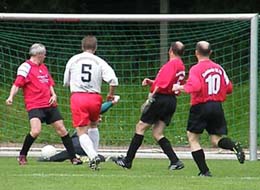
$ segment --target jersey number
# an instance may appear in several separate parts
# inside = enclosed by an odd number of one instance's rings
[[[208,85],[208,95],[218,94],[217,93],[219,92],[220,88],[220,76],[216,74],[212,75],[209,75],[206,79],[206,81]]]
[[[81,80],[84,82],[90,82],[91,80],[91,74],[93,74],[89,71],[92,69],[92,65],[88,64],[82,64],[82,68],[81,71],[82,75]]]

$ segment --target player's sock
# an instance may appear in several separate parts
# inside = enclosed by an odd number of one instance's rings
[[[71,139],[69,133],[68,134],[62,137],[61,137],[63,144],[68,152],[69,156],[70,154],[70,159],[76,158],[75,154],[75,150]]]
[[[32,137],[30,133],[28,133],[25,138],[22,149],[21,148],[20,155],[23,155],[27,156],[27,154],[31,146],[35,140],[37,138]]]
[[[132,162],[132,161],[135,157],[135,155],[138,149],[141,145],[144,137],[143,135],[135,134],[134,137],[133,137],[130,145],[127,152],[127,156],[125,157],[125,161],[128,162]]]
[[[201,150],[194,151],[192,152],[192,156],[198,167],[201,173],[204,174],[209,171],[209,169],[206,163],[205,156],[203,149],[199,149]]]
[[[163,151],[167,156],[171,162],[171,164],[177,163],[179,159],[172,148],[171,144],[167,138],[165,137],[161,138],[158,142],[158,143],[162,149]]]
[[[226,149],[234,151],[233,150],[234,146],[235,148],[235,144],[230,138],[224,137],[220,139],[218,143],[218,147],[223,148],[221,149]]]
[[[89,128],[88,131],[88,135],[91,140],[92,140],[94,149],[97,153],[98,151],[100,137],[99,134],[99,129],[97,128]]]
[[[97,155],[97,153],[94,149],[93,147],[93,143],[89,136],[87,134],[83,134],[79,136],[79,141],[82,148],[88,156],[90,159],[94,159]]]

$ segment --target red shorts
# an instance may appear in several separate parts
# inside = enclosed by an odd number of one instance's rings
[[[94,122],[98,121],[101,108],[102,100],[102,96],[98,94],[90,93],[73,93],[71,96],[70,100],[72,116],[73,123],[73,127],[81,127],[86,126],[90,124],[90,122]]]

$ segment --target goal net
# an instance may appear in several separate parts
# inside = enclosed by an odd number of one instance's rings
[[[23,19],[1,19],[0,24],[0,97],[0,112],[0,143],[21,143],[29,129],[29,125],[27,113],[24,108],[22,93],[18,93],[14,100],[14,104],[10,108],[4,104],[16,75],[17,68],[24,60],[28,59],[28,50],[32,43],[43,43],[47,49],[47,57],[45,61],[56,83],[55,89],[58,96],[59,108],[65,120],[66,127],[72,134],[73,130],[69,105],[70,90],[62,86],[64,69],[67,61],[72,55],[81,52],[81,40],[85,35],[94,34],[98,40],[98,48],[96,54],[106,60],[114,69],[119,79],[119,86],[115,93],[121,96],[120,102],[114,106],[106,113],[102,115],[102,121],[99,128],[101,137],[100,142],[101,146],[123,146],[129,144],[140,116],[140,107],[147,97],[149,89],[141,86],[141,82],[145,77],[154,78],[159,69],[167,58],[167,51],[171,42],[178,40],[182,41],[186,48],[183,60],[186,66],[186,74],[192,65],[197,62],[194,54],[196,41],[204,40],[209,41],[213,49],[212,59],[224,68],[234,84],[234,91],[232,95],[228,96],[227,101],[223,103],[229,130],[229,136],[241,142],[244,147],[249,147],[250,115],[250,67],[251,27],[250,19],[214,19],[192,20],[184,19],[176,20],[172,19],[162,20],[149,20],[141,19],[120,21],[120,17],[110,21],[104,18],[84,20],[75,18],[71,19],[41,19],[29,18]],[[178,99],[177,109],[170,125],[166,129],[166,135],[174,146],[184,146],[188,145],[186,137],[186,126],[189,109],[189,95],[182,94]],[[60,143],[60,139],[51,127],[44,125],[42,132],[36,143]],[[144,145],[157,146],[148,131],[144,141]],[[102,93],[104,100],[109,87],[104,84],[102,88]],[[203,146],[210,146],[206,135],[202,137]]]

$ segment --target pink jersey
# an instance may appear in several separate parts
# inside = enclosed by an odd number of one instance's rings
[[[173,84],[177,84],[175,83],[181,84],[183,83],[185,75],[185,67],[181,59],[180,58],[176,58],[167,62],[167,63],[162,66],[157,75],[150,89],[150,92],[153,92],[156,86],[159,87],[157,93],[164,94],[169,94],[175,95],[176,93],[172,91],[172,88]]]
[[[200,103],[204,103],[210,101],[216,101],[223,102],[226,98],[226,94],[232,93],[232,88],[233,90],[232,84],[227,75],[224,69],[219,65],[208,59],[209,60],[204,60],[200,61],[190,69],[189,74],[189,76],[187,82],[184,86],[184,91],[190,94],[191,94],[191,105],[195,105]]]
[[[23,89],[24,99],[24,100],[27,112],[28,111],[35,108],[39,108],[50,107],[49,101],[51,96],[50,86],[54,86],[54,82],[51,76],[48,71],[47,67],[43,64],[38,65],[34,63],[29,60],[27,60],[27,61],[21,64],[18,69],[17,74],[16,81],[15,79],[14,85],[18,87]],[[55,104],[51,106],[56,106],[56,104]]]

